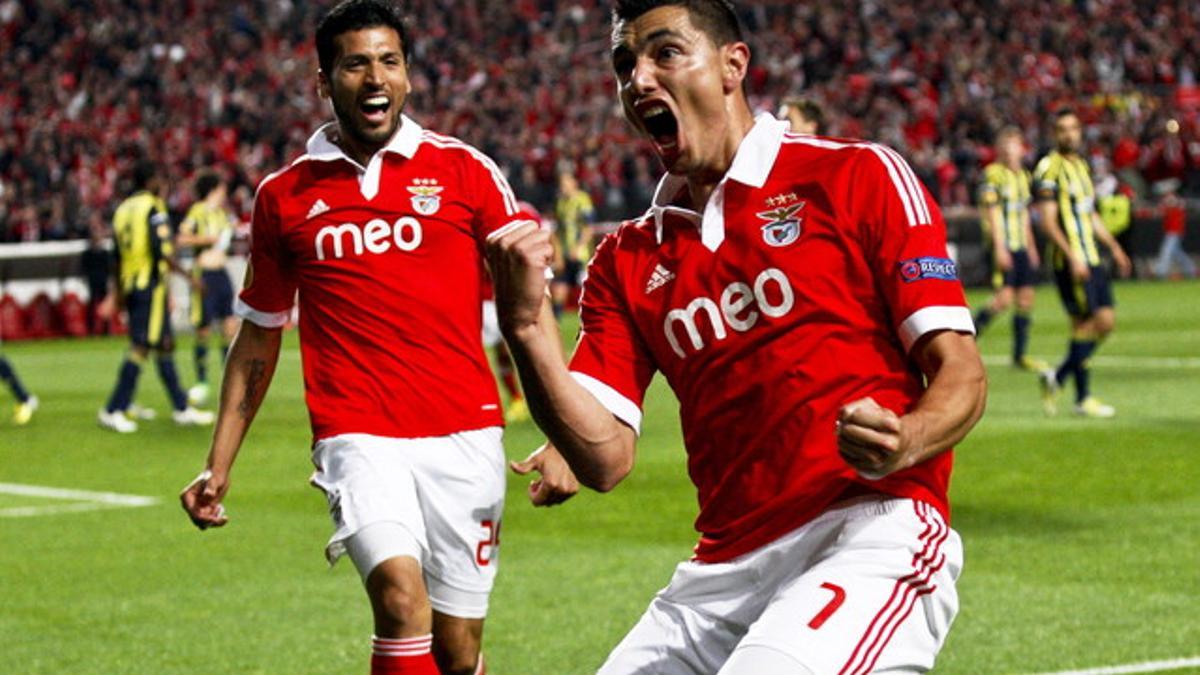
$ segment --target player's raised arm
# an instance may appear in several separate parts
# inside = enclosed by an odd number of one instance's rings
[[[530,223],[513,229],[489,240],[489,257],[496,286],[497,307],[502,329],[517,366],[532,415],[549,439],[567,461],[581,483],[600,492],[612,490],[633,467],[636,434],[632,428],[620,421],[595,397],[572,377],[563,360],[557,329],[546,293],[545,273],[554,255],[549,233]]]
[[[281,346],[281,330],[277,328],[264,328],[250,321],[243,321],[229,351],[222,387],[218,417],[204,472],[181,492],[181,502],[194,523],[202,529],[212,526],[221,526],[227,522],[221,502],[229,487],[229,474],[244,438],[259,408],[274,374]]]

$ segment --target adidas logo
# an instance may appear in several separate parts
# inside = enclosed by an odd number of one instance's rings
[[[649,294],[665,285],[672,280],[676,278],[676,274],[668,270],[661,264],[657,264],[646,286],[645,293]]]
[[[321,199],[318,199],[312,206],[305,219],[311,219],[332,209]]]

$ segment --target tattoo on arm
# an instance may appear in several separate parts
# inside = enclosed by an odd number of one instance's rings
[[[250,418],[257,409],[258,400],[262,394],[261,387],[266,371],[266,361],[262,359],[250,359],[250,371],[247,378],[244,395],[239,407],[239,412],[243,418]]]

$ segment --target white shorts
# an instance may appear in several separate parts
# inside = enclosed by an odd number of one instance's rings
[[[484,300],[482,303],[482,341],[484,346],[489,348],[498,345],[502,339],[502,334],[500,330],[496,305],[494,300]]]
[[[961,540],[932,507],[909,499],[861,497],[838,504],[813,521],[774,542],[726,563],[709,564],[691,561],[679,564],[667,588],[661,590],[637,624],[615,649],[599,672],[603,675],[646,674],[665,675],[713,673],[724,675],[772,675],[776,673],[815,673],[922,672],[931,669],[959,607],[955,586],[962,564]]]
[[[331,565],[347,551],[346,541],[373,524],[398,524],[406,533],[394,527],[372,527],[365,535],[374,538],[369,542],[356,541],[353,550],[357,557],[370,557],[354,561],[364,579],[378,562],[400,555],[411,555],[420,561],[433,608],[442,613],[465,618],[482,618],[487,612],[487,599],[493,585],[498,563],[499,534],[505,494],[505,457],[501,441],[502,428],[493,427],[440,437],[411,439],[386,438],[362,434],[349,434],[323,439],[316,444],[312,457],[316,469],[310,482],[326,494],[335,529],[325,551]]]

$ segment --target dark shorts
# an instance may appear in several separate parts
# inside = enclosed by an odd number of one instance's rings
[[[198,328],[207,326],[217,320],[222,320],[233,316],[234,290],[228,274],[223,270],[204,270],[201,277],[204,287],[203,294],[193,293],[191,318],[194,326]]]
[[[148,288],[126,293],[125,302],[129,324],[128,328],[130,341],[134,346],[145,348],[170,348],[173,339],[167,300],[168,290],[165,284],[155,284]]]
[[[1011,252],[1012,265],[1008,271],[1002,273],[997,269],[994,274],[993,280],[995,288],[1007,287],[1018,288],[1036,286],[1038,279],[1038,270],[1032,266],[1027,249]]]
[[[581,274],[584,268],[584,262],[569,259],[564,261],[563,267],[560,273],[556,274],[553,281],[557,283],[566,284],[572,286],[580,284]]]
[[[1110,282],[1106,269],[1101,266],[1090,266],[1090,277],[1087,281],[1078,282],[1073,279],[1068,265],[1064,264],[1055,268],[1055,277],[1061,300],[1066,311],[1071,317],[1088,318],[1099,309],[1115,306]]]

